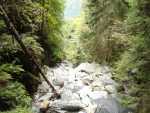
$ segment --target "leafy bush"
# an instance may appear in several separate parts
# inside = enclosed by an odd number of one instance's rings
[[[30,106],[31,99],[27,93],[23,85],[17,82],[10,81],[7,85],[7,86],[0,89],[0,93],[1,91],[0,96],[1,100],[8,100],[7,102],[5,101],[5,102],[10,104],[10,107],[14,107],[18,105],[25,107],[25,106],[28,107]],[[3,103],[2,101],[1,106]]]
[[[19,105],[20,106],[25,107],[29,107],[30,105],[31,99],[26,91],[24,87],[21,83],[13,81],[16,79],[12,78],[17,75],[20,76],[20,73],[24,71],[21,67],[22,66],[17,65],[7,64],[2,64],[4,65],[0,65],[0,111],[4,111],[7,110],[12,109]]]

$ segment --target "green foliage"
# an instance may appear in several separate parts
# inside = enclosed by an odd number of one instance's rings
[[[44,3],[40,3],[43,8],[42,15],[41,14],[42,19],[41,28],[39,32],[38,33],[40,38],[40,42],[45,51],[46,61],[48,64],[56,62],[59,60],[61,60],[63,58],[63,54],[61,46],[62,44],[62,36],[63,38],[61,31],[62,31],[61,26],[63,22],[62,17],[63,19],[63,9],[64,9],[63,5],[64,1],[54,0],[46,0],[42,2]],[[49,7],[50,6],[52,7]]]
[[[65,54],[65,58],[75,64],[77,64],[81,62],[87,61],[89,57],[89,53],[86,53],[85,50],[85,46],[84,48],[82,42],[84,38],[83,39],[82,32],[84,31],[88,28],[87,27],[84,23],[84,15],[81,15],[73,19],[67,20],[67,21],[63,27],[64,31],[64,43],[63,50]]]
[[[122,53],[121,60],[118,60],[118,62],[116,62],[116,72],[120,73],[118,75],[119,77],[118,78],[122,80],[126,80],[127,74],[128,76],[128,71],[132,71],[130,70],[139,68],[140,64],[141,66],[142,61],[138,60],[134,57],[131,55],[131,51],[126,51],[123,55]]]
[[[23,107],[19,106],[17,106],[16,109],[10,110],[11,111],[0,112],[1,113],[33,113],[30,108]]]
[[[39,0],[5,0],[4,7],[11,21],[21,36],[21,39],[31,56],[42,66],[45,64],[51,64],[51,63],[61,59],[63,55],[61,47],[62,38],[61,33],[61,26],[63,22],[62,18],[63,16],[63,0],[47,0],[43,1]],[[39,85],[40,78],[38,75],[38,71],[36,70],[34,65],[23,51],[18,43],[13,36],[9,31],[4,22],[3,17],[0,17],[0,110],[3,113],[31,113],[30,105],[31,103],[31,95],[33,95],[36,90],[38,83]]]
[[[86,6],[87,8],[85,9],[87,13],[86,14],[86,15],[88,26],[90,29],[89,36],[89,40],[87,40],[88,47],[90,48],[90,51],[89,51],[92,57],[96,61],[102,63],[109,62],[109,63],[116,60],[115,57],[119,57],[120,53],[125,50],[123,48],[129,44],[125,43],[127,44],[121,43],[125,40],[121,37],[125,37],[124,30],[122,27],[123,25],[123,21],[127,8],[127,7],[122,1],[118,0],[87,0]],[[116,36],[116,34],[120,34],[120,36]],[[87,34],[85,31],[85,35]],[[82,42],[85,43],[87,42]]]
[[[11,107],[16,107],[14,106],[19,105],[25,107],[29,107],[31,100],[31,99],[25,90],[24,86],[21,84],[17,82],[9,82],[6,87],[0,89],[0,97],[3,101],[4,99],[9,101],[7,103],[11,105]]]
[[[122,98],[122,102],[121,100],[122,105],[126,106],[127,108],[130,104],[132,106],[133,105],[137,102],[137,98],[125,95],[124,95],[119,96]]]
[[[125,105],[135,109],[139,113],[148,113],[149,107],[147,107],[150,103],[146,100],[150,92],[148,87],[150,79],[150,72],[149,68],[150,62],[149,55],[150,57],[150,34],[149,36],[150,28],[150,12],[149,14],[150,6],[150,0],[87,0],[86,7],[85,11],[87,12],[85,16],[87,20],[88,29],[82,31],[81,38],[82,46],[86,52],[90,54],[88,58],[96,61],[102,63],[110,63],[114,65],[116,75],[114,77],[121,85],[119,89],[122,99],[122,103]]]
[[[76,26],[77,22],[78,22],[80,21],[75,21],[78,19],[74,19],[72,20],[71,20],[65,23],[65,25],[63,27],[65,32],[64,33],[64,47],[63,49],[65,54],[65,58],[70,61],[74,63],[77,63],[76,58],[78,54],[77,55],[78,49],[79,45],[78,47],[79,42],[78,44],[79,38],[77,32],[78,27]]]
[[[6,31],[5,30],[4,28],[6,27],[4,21],[2,20],[0,20],[0,34]]]
[[[145,95],[149,95],[149,88],[147,88],[147,86],[149,83],[150,78],[149,75],[149,71],[147,68],[148,64],[149,65],[148,61],[143,57],[146,57],[147,59],[147,54],[145,54],[148,48],[145,48],[145,43],[142,38],[137,38],[136,36],[136,40],[133,40],[133,45],[131,46],[132,48],[127,51],[123,54],[122,53],[121,59],[117,61],[115,66],[116,66],[115,70],[117,74],[115,76],[116,80],[120,81],[120,84],[124,85],[124,81],[128,81],[127,86],[129,94],[125,95],[124,96],[125,92],[121,92],[122,96],[122,103],[127,106],[132,107],[132,103],[137,105],[138,102],[141,106],[140,101],[142,99],[146,99],[142,96]],[[140,113],[141,110],[137,110],[138,107],[136,106],[134,106],[134,109],[136,109],[138,113]],[[131,75],[131,73],[134,69],[135,70],[137,71],[133,74],[135,75]],[[150,103],[148,102],[143,102],[143,104],[150,105]],[[140,109],[147,109],[149,108],[145,106],[142,106],[144,107]],[[144,113],[146,112],[141,112]],[[143,53],[144,51],[144,55]],[[143,91],[144,89],[144,93]]]
[[[31,100],[31,99],[28,95],[28,94],[25,89],[23,85],[20,83],[14,81],[15,79],[13,78],[17,75],[19,76],[21,73],[22,72],[24,71],[21,66],[12,64],[3,64],[1,65],[0,66],[0,99],[1,103],[0,108],[0,112],[1,110],[3,111],[7,110],[12,109],[19,105],[20,106],[25,107],[29,107]]]
[[[39,59],[39,60],[43,58],[43,54],[44,50],[41,46],[36,40],[36,38],[39,38],[35,36],[25,36],[25,38],[24,36],[22,40],[23,42],[26,46],[28,49],[37,60]]]
[[[129,3],[130,8],[125,22],[125,26],[128,30],[129,33],[132,40],[132,43],[130,43],[130,49],[128,49],[124,54],[123,53],[121,58],[116,64],[116,68],[117,76],[114,76],[121,80],[121,82],[126,81],[128,81],[128,86],[127,86],[129,93],[127,96],[127,98],[136,98],[136,102],[134,101],[131,102],[139,104],[136,106],[135,107],[137,113],[147,113],[149,112],[149,108],[150,102],[148,101],[146,101],[150,91],[148,87],[150,79],[149,72],[150,74],[149,67],[150,64],[149,59],[150,52],[149,51],[150,47],[149,42],[150,42],[149,35],[149,30],[150,22],[149,15],[148,11],[150,2],[149,0],[130,0]],[[135,74],[131,76],[129,72],[130,72],[135,69],[138,70]],[[130,102],[127,102],[128,99],[124,99],[122,100],[126,102],[126,105],[130,105]],[[134,88],[132,87],[130,86],[134,86]],[[121,93],[124,94],[124,92]],[[136,92],[135,90],[136,88]]]
[[[14,74],[18,75],[22,72],[24,71],[21,66],[12,64],[4,64],[0,65],[0,80],[7,80],[12,79],[11,75]]]
[[[63,11],[64,7],[63,5],[64,1],[54,0],[45,0],[41,1],[37,0],[30,1],[32,0],[26,0],[22,1],[16,0],[7,0],[5,4],[5,8],[11,20],[20,34],[24,33],[29,33],[33,35],[37,35],[39,37],[35,39],[40,43],[44,50],[45,64],[46,63],[50,64],[50,61],[55,62],[57,58],[58,59],[61,59],[63,56],[61,46],[62,39],[61,32],[61,26],[63,22],[62,18],[63,16]]]
[[[14,39],[13,41],[12,36],[5,33],[3,34],[1,34],[0,37],[0,42],[1,48],[0,49],[1,55],[6,54],[10,52],[13,54],[17,51],[16,43],[15,45],[14,43]]]
[[[3,71],[8,73],[12,73],[21,74],[19,73],[25,71],[20,67],[22,66],[10,64],[3,64],[2,66],[1,64],[0,71]]]

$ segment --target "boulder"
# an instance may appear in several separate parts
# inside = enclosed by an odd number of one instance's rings
[[[95,113],[121,113],[122,109],[120,105],[117,101],[117,100],[111,97],[109,97],[106,99],[102,98],[95,101],[98,105],[97,110]]]
[[[116,90],[115,86],[111,85],[107,85],[106,87],[105,85],[105,90],[109,92],[111,94],[116,94],[117,91]]]
[[[55,88],[60,94],[61,98],[57,99],[49,100],[52,96],[53,95],[51,90],[47,84],[43,79],[42,84],[39,85],[38,90],[34,97],[35,98],[35,102],[33,102],[33,110],[37,112],[34,113],[43,113],[41,112],[48,113],[120,113],[121,108],[116,100],[117,96],[116,95],[116,83],[111,79],[112,75],[109,67],[105,66],[100,66],[99,64],[93,63],[82,63],[78,66],[74,68],[72,64],[67,61],[65,61],[53,68],[47,69],[47,75],[46,75],[50,81],[51,81]]]
[[[91,92],[87,95],[91,98],[90,99],[94,101],[102,98],[106,98],[104,99],[108,98],[108,93],[105,91],[93,91],[95,92]]]

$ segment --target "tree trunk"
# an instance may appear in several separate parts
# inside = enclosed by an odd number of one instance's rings
[[[9,18],[6,11],[5,12],[4,5],[3,7],[0,3],[0,8],[2,15],[3,18],[6,24],[12,35],[14,35],[15,40],[16,40],[24,52],[27,56],[32,62],[36,67],[36,69],[41,75],[50,87],[51,89],[52,87],[52,90],[56,96],[60,96],[59,95],[54,87],[44,74],[40,66],[36,60],[37,59],[34,59],[32,55],[31,55],[29,51],[28,53],[28,50],[24,44],[21,39],[21,36],[16,29],[14,25]]]

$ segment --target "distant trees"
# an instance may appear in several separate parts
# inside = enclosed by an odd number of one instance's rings
[[[91,31],[90,35],[91,39],[89,45],[91,49],[91,53],[93,57],[94,55],[95,60],[101,62],[109,62],[115,59],[114,56],[118,57],[117,56],[118,52],[123,50],[124,46],[126,46],[123,42],[119,42],[122,41],[118,38],[123,31],[122,30],[120,26],[122,26],[122,22],[126,10],[125,10],[127,6],[119,0],[87,0],[86,6],[87,16],[87,23]],[[118,47],[120,47],[119,51],[115,49]],[[119,39],[118,40],[118,41],[115,40]],[[119,45],[116,44],[119,43]]]

